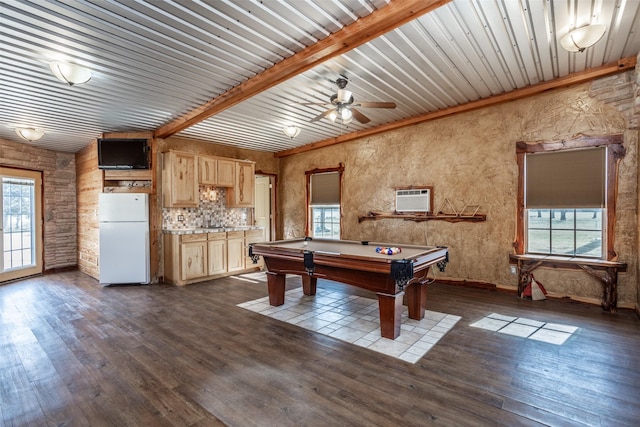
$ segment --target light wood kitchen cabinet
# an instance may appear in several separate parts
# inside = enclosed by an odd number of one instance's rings
[[[244,232],[242,231],[227,232],[227,271],[230,272],[244,270],[245,266],[244,239]]]
[[[173,235],[166,234],[164,241],[165,266],[164,270],[165,280],[179,284],[183,284],[187,281],[207,276],[207,238],[206,234]]]
[[[225,273],[227,272],[227,233],[222,232],[218,233],[208,233],[208,274],[209,276]]]
[[[244,231],[213,232],[209,233],[179,234],[168,233],[164,234],[164,281],[178,285],[184,285],[199,282],[213,278],[226,276],[243,272],[254,271],[262,266],[262,262],[255,264],[246,261],[248,249],[245,236],[246,233],[250,242],[261,241],[262,230],[248,230]]]
[[[197,166],[196,157],[194,154],[171,151],[163,154],[163,168],[162,172],[163,186],[163,207],[197,207],[199,202]]]
[[[236,162],[235,169],[235,182],[233,188],[227,191],[227,207],[242,207],[246,208],[250,207],[254,207],[255,189],[255,163],[241,161],[243,162]]]
[[[221,159],[219,158],[217,162],[217,185],[220,187],[233,187],[235,182],[236,161],[228,159]]]
[[[233,187],[235,180],[235,161],[231,159],[219,158],[211,156],[198,156],[198,182],[202,185],[212,185],[218,187]]]
[[[199,184],[204,185],[213,185],[217,184],[217,169],[218,161],[215,157],[205,156],[198,156],[198,180]]]
[[[181,244],[181,280],[189,280],[207,276],[207,244],[206,240],[201,242],[190,242]]]

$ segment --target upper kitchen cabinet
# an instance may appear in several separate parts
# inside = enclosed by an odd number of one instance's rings
[[[173,151],[163,153],[163,168],[162,172],[163,186],[163,207],[197,207],[199,202],[198,188],[197,159],[195,154]]]
[[[255,163],[247,161],[237,161],[235,165],[235,180],[233,188],[227,190],[227,207],[238,207],[243,208],[254,207],[255,181]]]
[[[234,160],[226,159],[219,158],[217,162],[217,185],[221,187],[233,187],[235,184],[235,179],[236,163]]]
[[[198,156],[198,182],[202,185],[212,185],[218,187],[234,187],[235,171],[235,161],[229,159],[219,158],[211,156]]]
[[[198,180],[199,184],[204,185],[213,185],[217,184],[217,166],[218,162],[217,158],[208,156],[198,156]]]

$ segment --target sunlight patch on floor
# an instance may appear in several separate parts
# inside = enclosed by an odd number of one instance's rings
[[[492,313],[487,316],[470,325],[470,326],[496,332],[535,340],[557,345],[563,345],[578,328],[574,326],[544,322],[531,319],[501,315],[502,314]]]

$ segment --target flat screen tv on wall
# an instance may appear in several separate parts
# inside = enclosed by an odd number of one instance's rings
[[[147,139],[129,139],[103,138],[98,140],[98,159],[99,169],[149,169],[149,151]]]

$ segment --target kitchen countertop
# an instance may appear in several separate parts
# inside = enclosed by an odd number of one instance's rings
[[[224,227],[198,228],[162,229],[164,234],[176,234],[180,235],[191,234],[212,233],[221,232],[238,231],[257,230],[261,230],[265,227],[259,226],[228,226]]]

